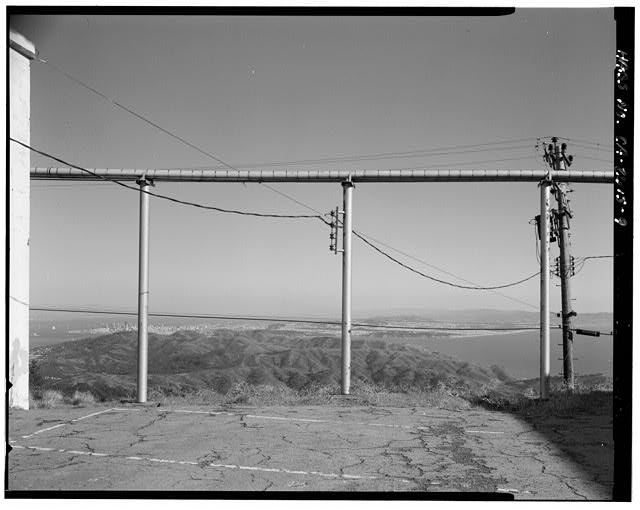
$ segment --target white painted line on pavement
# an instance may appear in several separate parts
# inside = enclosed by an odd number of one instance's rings
[[[102,414],[107,413],[114,410],[114,408],[110,408],[105,410],[89,414],[90,415],[83,416],[79,418],[71,420],[71,422],[75,422],[84,420],[84,419]]]
[[[65,426],[66,424],[67,423],[63,423],[43,429],[39,430],[31,434],[22,436],[22,438],[26,439],[42,433],[48,431],[61,427]]]
[[[301,422],[320,423],[333,423],[329,420],[316,419],[302,418],[292,418],[275,416],[261,415],[256,415],[248,414],[243,416],[247,417],[245,418],[263,419],[285,421]]]
[[[213,415],[236,416],[244,416],[245,418],[271,420],[292,422],[313,423],[336,424],[343,425],[364,426],[390,428],[415,429],[425,429],[430,426],[388,424],[384,423],[360,422],[338,420],[318,419],[308,418],[290,417],[266,415],[245,414],[239,412],[217,411],[183,410],[185,409],[161,409],[160,412],[171,413]],[[114,410],[118,410],[116,407]]]
[[[491,431],[473,430],[467,430],[464,432],[470,433],[489,434],[504,434],[504,432],[500,431]]]
[[[110,408],[105,410],[97,412],[68,421],[69,422],[60,423],[56,425],[42,429],[36,431],[31,434],[22,436],[23,439],[27,439],[39,434],[62,427],[70,424],[76,422],[83,420],[87,418],[92,417],[106,413],[115,410],[115,408]]]
[[[206,466],[217,468],[252,471],[301,475],[313,475],[328,478],[361,479],[379,479],[375,476],[327,473],[316,471],[293,470],[281,468],[271,468],[256,466],[248,466],[229,464],[221,464],[211,463]],[[52,448],[48,448],[33,446],[26,446],[16,445],[12,448],[19,449],[26,449],[44,451],[57,453],[62,452],[75,455],[82,455],[98,457],[124,458],[119,455],[72,450],[58,450],[57,452]],[[198,462],[188,461],[182,461],[171,459],[164,459],[134,456],[125,456],[124,460],[144,461],[169,464],[181,464],[198,465]]]
[[[163,412],[173,412],[178,413],[197,414],[216,415],[220,415],[235,416],[240,414],[238,413],[227,412],[219,411],[208,411],[186,410],[160,410]]]

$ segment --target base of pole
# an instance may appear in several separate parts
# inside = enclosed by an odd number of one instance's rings
[[[131,405],[138,407],[160,407],[162,403],[156,402],[148,402],[150,401],[143,402],[139,402],[135,400],[120,400],[120,404],[124,404]]]

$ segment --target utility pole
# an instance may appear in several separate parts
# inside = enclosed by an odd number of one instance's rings
[[[554,193],[558,205],[557,215],[558,235],[557,235],[560,254],[559,259],[559,274],[561,282],[562,314],[563,358],[563,373],[565,383],[570,391],[575,388],[573,362],[573,342],[572,319],[576,314],[572,309],[571,288],[572,265],[569,236],[569,219],[571,215],[567,199],[568,184],[564,183],[555,184]],[[561,148],[558,147],[558,139],[553,136],[553,156],[551,160],[554,170],[564,171],[570,165],[574,157],[566,155],[566,143],[562,144]]]
[[[351,264],[352,226],[352,194],[354,185],[351,179],[342,182],[343,192],[343,210],[344,214],[343,225],[343,257],[342,290],[342,358],[341,391],[342,395],[348,395],[350,391],[351,359]]]
[[[541,242],[540,255],[540,375],[540,400],[548,399],[550,386],[550,336],[549,313],[549,281],[550,277],[549,262],[550,216],[550,194],[551,180],[548,178],[540,182],[540,238]]]
[[[148,285],[149,279],[149,193],[149,187],[153,184],[151,180],[144,177],[136,181],[140,188],[139,245],[139,276],[138,299],[138,361],[137,384],[137,403],[143,403],[147,402],[147,379],[148,357],[148,305],[149,289]]]

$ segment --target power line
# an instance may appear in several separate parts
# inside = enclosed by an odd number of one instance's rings
[[[164,133],[181,142],[191,148],[233,170],[238,171],[237,168],[211,153],[203,149],[161,126],[142,115],[132,109],[121,104],[117,101],[87,84],[78,78],[68,73],[44,59],[38,57],[37,60],[47,65],[84,88],[92,92],[107,101]],[[264,183],[260,182],[260,184],[274,192],[286,197],[291,200],[299,204],[320,214],[319,212],[289,196]],[[272,217],[288,217],[292,218],[311,217],[302,215],[275,215],[253,214],[257,216]],[[145,192],[154,196],[161,196],[146,191]],[[221,212],[232,212],[230,211],[223,211],[215,208]],[[324,218],[319,219],[324,222]],[[235,212],[237,215],[242,213]]]
[[[589,156],[583,155],[579,156],[579,158],[582,158],[592,160],[605,162],[610,164],[613,163],[613,153],[611,159],[607,159]]]
[[[212,319],[219,320],[241,320],[263,322],[278,322],[295,323],[339,326],[343,324],[338,321],[329,321],[275,317],[199,314],[159,313],[148,312],[148,316],[170,318]],[[493,328],[484,326],[446,327],[436,326],[432,327],[424,326],[412,326],[390,325],[363,323],[353,323],[351,326],[372,329],[409,330],[429,331],[433,330],[444,331],[514,331],[537,330],[539,326],[508,327],[510,328],[499,327]],[[137,316],[137,312],[118,311],[108,310],[96,310],[72,308],[42,307],[30,307],[31,311],[93,314]]]
[[[214,206],[205,205],[193,202],[181,200],[168,196],[140,189],[117,180],[100,175],[92,171],[74,164],[70,163],[50,154],[35,148],[11,137],[10,140],[36,153],[68,166],[85,172],[106,181],[112,182],[125,188],[141,193],[145,193],[151,196],[169,201],[175,203],[218,212],[238,215],[259,217],[296,219],[301,218],[317,218],[324,222],[325,221],[321,216],[315,215],[292,215],[269,213],[261,213],[222,208]]]
[[[164,133],[181,142],[191,148],[222,164],[223,166],[237,171],[235,167],[211,153],[199,147],[183,138],[168,130],[128,107],[123,105],[117,101],[87,84],[81,80],[63,70],[44,59],[38,57],[38,60],[65,76],[69,79],[114,105]],[[276,191],[273,188],[269,187],[272,191]]]
[[[53,64],[48,60],[38,56],[37,60],[48,66],[82,87],[97,95],[108,102],[177,140],[228,168],[236,170],[238,169],[218,157],[154,122],[148,118],[123,104]],[[331,158],[321,158],[317,160],[302,160],[295,162],[284,162],[288,165],[314,162],[339,161],[383,158],[408,156],[419,152],[426,153],[432,153],[438,151],[449,151],[462,148],[474,148],[508,144],[533,140],[533,138],[521,138],[477,144],[457,145],[434,149],[428,149],[421,151],[389,152],[358,156],[346,156]],[[281,161],[267,164],[252,166],[285,166]],[[461,152],[476,152],[495,149],[478,149],[476,150],[466,150]],[[442,152],[446,156],[449,152]],[[512,147],[513,150],[519,147]]]
[[[495,159],[481,160],[461,162],[441,164],[437,165],[424,165],[409,167],[405,166],[401,167],[387,168],[383,169],[386,171],[401,170],[416,170],[439,169],[451,169],[459,166],[476,165],[474,164],[494,163],[508,161],[524,160],[529,159],[536,159],[536,155],[529,155],[527,156],[515,157]]]
[[[510,147],[497,147],[456,151],[446,151],[447,148],[437,149],[426,149],[421,151],[388,153],[378,153],[367,155],[340,156],[310,159],[270,162],[260,162],[248,164],[235,165],[236,168],[254,168],[291,166],[303,164],[310,165],[328,163],[367,161],[386,159],[397,159],[408,158],[429,157],[445,155],[457,155],[471,153],[493,151],[517,150],[530,148],[530,145],[517,145]],[[207,166],[195,166],[191,167],[180,167],[187,169],[194,169],[211,168]],[[468,147],[475,147],[478,145],[471,145]],[[162,168],[165,169],[172,169],[173,167]]]
[[[259,183],[261,184],[270,190],[280,195],[297,204],[302,206],[307,209],[313,212],[317,213],[319,218],[324,221],[322,217],[322,213],[316,209],[277,189],[265,183]]]
[[[155,128],[206,156],[214,160],[231,169],[236,170],[233,166],[211,153],[197,146],[169,130],[162,127],[141,114],[124,105],[72,75],[68,73],[41,57],[37,57],[37,60],[45,64],[79,85],[99,96],[108,102],[132,115]]]
[[[459,276],[454,273],[445,270],[441,268],[396,248],[367,234],[361,232],[357,232],[362,236],[388,248],[411,259],[457,279],[466,283],[479,287],[477,283],[470,281]],[[523,304],[537,310],[538,307],[530,303],[494,290],[490,290],[492,293],[521,304]]]
[[[338,326],[343,323],[335,321],[264,316],[250,316],[203,314],[157,313],[151,312],[147,315],[155,317],[224,320],[239,320],[263,322],[295,323]],[[353,323],[351,326],[369,329],[405,330],[428,331],[520,331],[539,330],[539,325],[528,325],[509,327],[470,326],[466,325],[462,327],[442,326],[407,326],[387,324]],[[78,313],[87,314],[137,316],[137,312],[107,310],[83,309],[68,307],[64,308],[60,307],[31,306],[29,311],[55,312],[62,313]],[[602,335],[613,335],[613,332],[598,332]],[[561,326],[555,326],[554,329],[561,329]],[[571,331],[577,331],[574,327]]]
[[[38,57],[39,61],[50,67],[74,82],[124,111],[199,152],[229,168],[238,171],[235,167],[225,161],[154,122],[93,87],[42,58]],[[317,213],[317,216],[305,215],[288,215],[257,213],[226,209],[184,201],[136,188],[115,180],[102,177],[102,178],[138,192],[142,192],[177,203],[227,213],[264,217],[295,218],[306,218],[315,217],[326,223],[320,212],[288,195],[262,183],[269,189],[304,207]],[[487,147],[491,145],[502,145],[531,140],[530,137],[499,142],[461,146],[452,146],[436,150],[425,150],[420,154],[439,155],[449,155],[454,152],[442,152],[446,149],[450,151],[466,146],[467,150],[457,150],[458,153],[478,152],[497,149]],[[434,281],[460,288],[479,290],[492,290],[509,287],[527,281],[539,273],[518,282],[496,287],[463,286],[428,276],[400,262],[376,247],[358,234],[353,232],[366,243],[381,253],[402,266]],[[377,159],[393,157],[418,157],[418,151],[407,151],[409,152],[381,153],[368,156],[327,158],[323,161],[344,161],[362,159]],[[76,165],[72,165],[57,158],[12,139],[17,142],[35,152],[96,176],[97,174]],[[496,162],[523,159],[529,159],[530,157],[506,158],[482,161],[486,162]],[[465,162],[460,165],[477,164],[480,162]],[[508,149],[512,150],[526,147],[515,146]],[[314,160],[305,160],[309,162]],[[481,149],[477,147],[485,147]]]
[[[458,288],[472,290],[492,290],[505,288],[515,286],[530,280],[541,273],[537,272],[525,278],[518,281],[503,285],[495,286],[465,286],[439,279],[421,272],[405,264],[374,245],[358,233],[353,231],[354,235],[359,238],[369,246],[397,264],[421,276],[436,282]]]
[[[595,142],[593,141],[576,138],[556,137],[559,139],[568,141],[572,142],[576,142],[600,147],[604,147],[608,145],[607,144]]]
[[[602,147],[591,146],[574,142],[572,142],[572,147],[577,147],[588,150],[605,152],[609,153],[613,153],[613,148],[611,147],[608,148]]]
[[[380,153],[351,156],[343,156],[283,162],[274,162],[255,165],[242,165],[242,167],[273,166],[289,166],[295,164],[303,164],[321,162],[333,162],[391,158],[396,157],[417,157],[421,154],[443,151],[452,151],[458,149],[468,149],[498,145],[505,145],[534,140],[530,138],[521,138],[476,144],[455,145],[434,149]],[[97,95],[108,102],[177,140],[229,168],[236,170],[238,169],[216,156],[152,121],[146,117],[123,104],[53,64],[47,59],[37,56],[38,60],[82,87]],[[484,149],[464,151],[462,152],[473,152],[497,149]]]
[[[107,182],[76,182],[72,184],[51,184],[31,183],[31,189],[57,189],[57,188],[96,187],[97,188],[102,187],[103,189],[109,187],[106,186]]]
[[[163,195],[139,189],[116,180],[111,179],[74,164],[70,163],[48,153],[41,151],[11,137],[10,140],[26,148],[43,156],[50,158],[63,164],[83,171],[107,181],[112,182],[133,191],[145,193],[149,195],[176,203],[219,212],[249,216],[279,218],[316,218],[328,225],[328,222],[320,215],[287,215],[251,212],[227,209],[190,202],[177,199]],[[469,286],[463,286],[435,278],[427,275],[404,264],[386,253],[368,241],[354,230],[354,234],[377,251],[381,253],[391,260],[416,273],[431,280],[458,288],[478,290],[494,290],[513,286],[526,281],[540,273],[537,273],[520,281],[505,285],[491,287]],[[281,194],[299,204],[317,212],[316,210],[282,193]]]
[[[534,236],[536,251],[536,259],[539,265],[541,264],[540,257],[539,241],[538,236],[538,230],[537,221],[536,223],[534,218],[533,222],[534,232]]]

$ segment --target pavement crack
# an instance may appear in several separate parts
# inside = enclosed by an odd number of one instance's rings
[[[145,441],[146,435],[142,431],[151,427],[161,421],[166,419],[169,413],[167,412],[161,412],[155,416],[147,423],[139,427],[135,431],[136,439],[133,441],[125,448],[130,449],[136,445],[141,443]]]

